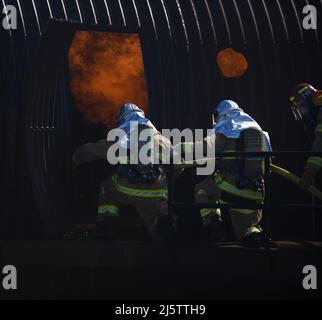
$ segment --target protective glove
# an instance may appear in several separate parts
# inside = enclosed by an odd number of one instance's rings
[[[317,171],[311,168],[306,168],[303,174],[299,183],[299,187],[303,190],[307,190],[307,189],[311,184],[314,177]]]

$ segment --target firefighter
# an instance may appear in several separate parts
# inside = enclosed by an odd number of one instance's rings
[[[108,148],[116,142],[121,148],[126,149],[126,159],[120,159],[119,163],[116,167],[116,172],[101,184],[98,204],[97,217],[97,233],[110,237],[114,236],[115,225],[119,216],[120,205],[133,205],[145,223],[150,236],[155,239],[168,239],[172,237],[172,225],[167,218],[167,186],[166,175],[161,164],[162,161],[152,161],[148,164],[140,164],[140,161],[134,165],[130,161],[131,152],[139,152],[140,144],[136,142],[131,138],[134,130],[138,135],[145,129],[149,130],[153,141],[153,153],[151,160],[154,156],[159,158],[170,153],[172,146],[170,141],[161,135],[150,121],[145,118],[144,110],[139,109],[135,104],[126,104],[121,107],[120,112],[117,118],[118,128],[126,134],[117,141],[108,142],[107,140],[101,140],[96,143],[87,143],[76,150],[73,156],[74,163],[78,165],[86,162],[90,162],[99,159],[107,159]]]
[[[311,152],[322,152],[322,90],[315,89],[312,85],[305,83],[301,83],[294,88],[291,93],[289,98],[292,104],[291,107],[292,112],[296,120],[303,122],[304,127],[307,132],[312,144]],[[299,186],[305,190],[310,186],[314,178],[322,166],[322,157],[314,156],[308,158],[304,170]]]
[[[216,160],[216,169],[214,174],[206,178],[196,185],[195,192],[196,203],[210,203],[251,205],[258,204],[262,204],[264,199],[264,162],[263,158],[253,157],[227,157]],[[215,122],[211,134],[207,136],[205,140],[197,143],[208,144],[208,148],[215,148],[216,152],[228,152],[247,151],[252,152],[267,151],[271,150],[269,138],[268,134],[262,130],[258,123],[242,110],[235,102],[228,100],[223,100],[215,109],[213,115],[213,122]],[[263,241],[263,233],[259,225],[262,215],[262,210],[256,209],[237,209],[228,209],[228,211],[235,238],[248,246],[257,246]],[[224,226],[220,210],[204,208],[199,211],[205,228],[208,232],[211,239],[219,241],[227,238],[227,230]],[[185,144],[184,149],[188,148]]]

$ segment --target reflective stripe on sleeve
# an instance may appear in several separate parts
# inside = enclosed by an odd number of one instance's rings
[[[222,160],[234,160],[238,158],[239,157],[233,156],[225,156],[220,158],[222,158]],[[225,152],[229,153],[230,152],[236,152],[236,150],[225,150]]]

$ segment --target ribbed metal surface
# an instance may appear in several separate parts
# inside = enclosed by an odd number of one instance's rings
[[[321,30],[306,31],[302,29],[302,8],[308,4],[314,4],[321,13],[321,0],[292,0],[2,0],[3,5],[15,4],[19,13],[18,30],[1,32],[1,126],[2,130],[1,145],[5,145],[3,172],[6,189],[17,195],[18,199],[24,199],[24,188],[29,178],[32,182],[33,190],[39,210],[47,217],[67,216],[65,203],[68,193],[63,174],[72,143],[68,138],[71,124],[70,108],[66,103],[68,96],[66,73],[66,53],[74,31],[82,28],[86,29],[140,33],[149,93],[150,112],[157,125],[164,128],[205,127],[209,125],[209,113],[213,105],[221,98],[237,99],[265,128],[269,129],[276,149],[296,149],[303,139],[300,130],[288,121],[290,115],[287,106],[287,93],[294,83],[305,81],[320,85],[322,68],[321,55]],[[216,64],[217,51],[230,46],[244,53],[250,64],[247,74],[239,79],[227,79],[222,76]],[[53,220],[50,224],[54,230],[61,228],[60,222],[53,226]],[[12,212],[12,206],[10,202],[6,210]],[[18,206],[17,216],[23,208]]]

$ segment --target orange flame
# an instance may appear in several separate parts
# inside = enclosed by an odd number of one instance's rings
[[[241,53],[237,52],[231,48],[226,48],[218,53],[217,58],[217,62],[219,67],[221,71],[224,76],[230,78],[234,78],[241,77],[247,71],[248,67],[248,63],[246,57]]]
[[[112,33],[108,32],[91,32],[81,31],[76,33],[71,47],[69,53],[69,65],[71,73],[71,87],[75,104],[79,110],[84,116],[86,122],[93,123],[103,123],[107,128],[111,128],[115,126],[115,118],[119,111],[119,108],[122,104],[131,102],[137,105],[146,112],[147,110],[148,98],[145,77],[143,60],[139,36],[136,34]]]

